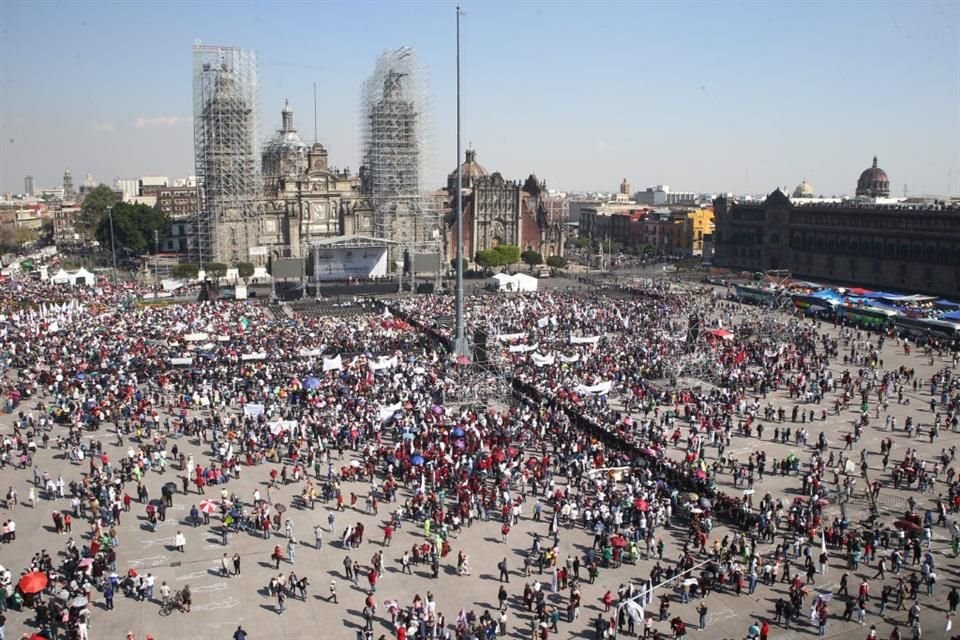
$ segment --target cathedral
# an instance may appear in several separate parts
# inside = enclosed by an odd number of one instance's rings
[[[360,176],[351,176],[349,170],[338,170],[329,166],[327,149],[320,143],[306,144],[294,128],[292,109],[286,103],[281,113],[281,127],[265,145],[262,154],[263,195],[258,205],[259,243],[267,257],[306,257],[312,241],[350,234],[373,235],[373,211],[370,201],[361,194]]]
[[[449,174],[447,186],[447,255],[456,255],[456,213],[457,171],[461,172],[464,256],[472,261],[478,251],[491,249],[500,244],[516,245],[522,250],[534,250],[545,258],[554,255],[563,255],[564,239],[564,225],[567,215],[565,198],[548,195],[545,182],[539,181],[532,173],[524,182],[507,180],[498,172],[490,174],[476,161],[476,150],[468,149],[460,167]]]

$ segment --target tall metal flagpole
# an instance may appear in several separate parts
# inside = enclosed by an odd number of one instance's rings
[[[457,114],[456,118],[457,128],[457,184],[456,203],[457,201],[456,220],[457,229],[456,238],[456,265],[455,309],[456,327],[453,349],[456,356],[469,356],[469,348],[465,334],[464,323],[463,246],[462,172],[461,167],[461,121],[460,98],[460,18],[461,14],[460,7],[456,6],[456,94]]]

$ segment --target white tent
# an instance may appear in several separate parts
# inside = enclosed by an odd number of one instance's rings
[[[538,279],[523,273],[518,273],[513,276],[513,279],[515,284],[514,289],[518,291],[537,291],[538,287]]]
[[[70,275],[71,282],[75,284],[80,284],[88,286],[94,286],[96,281],[95,275],[82,267]]]
[[[71,278],[69,274],[61,268],[49,279],[55,284],[67,284],[71,282]]]
[[[516,290],[515,280],[510,275],[503,273],[498,273],[490,277],[488,281],[489,285],[497,291],[512,291]]]

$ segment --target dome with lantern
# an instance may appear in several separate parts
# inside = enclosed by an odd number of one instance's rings
[[[888,197],[890,193],[890,183],[886,172],[878,167],[876,155],[874,156],[872,166],[862,172],[858,180],[856,191],[857,197],[867,197],[871,198]]]
[[[815,197],[815,192],[813,187],[804,179],[794,190],[792,196],[794,198],[811,198]]]

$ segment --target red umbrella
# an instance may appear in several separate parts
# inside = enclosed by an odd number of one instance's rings
[[[48,585],[48,578],[46,574],[42,572],[33,572],[25,575],[21,578],[18,584],[21,591],[26,594],[35,594],[40,592]]]
[[[919,525],[909,520],[903,519],[895,522],[895,527],[908,531],[917,531],[921,529]]]
[[[634,503],[634,507],[639,510],[644,512],[648,511],[650,507],[649,503],[645,500],[641,499],[636,499]]]
[[[627,540],[622,536],[614,536],[611,540],[611,545],[614,547],[627,547]]]

